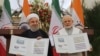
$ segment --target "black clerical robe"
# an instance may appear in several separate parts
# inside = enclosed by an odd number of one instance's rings
[[[38,38],[36,37],[41,36],[43,38],[48,38],[48,37],[47,33],[40,29],[34,32],[30,30],[27,30],[21,34],[21,36],[29,38]],[[53,56],[53,54],[50,42],[49,40],[49,47],[48,52],[48,56]]]

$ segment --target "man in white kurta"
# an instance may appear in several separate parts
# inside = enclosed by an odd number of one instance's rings
[[[82,31],[80,29],[73,26],[73,21],[71,16],[67,15],[65,15],[62,20],[62,21],[64,28],[63,28],[60,30],[58,32],[59,35],[69,35],[82,33]],[[82,56],[82,52],[78,52],[80,53],[70,53],[72,54],[68,53],[64,53],[66,54],[62,53],[59,55],[61,56]]]

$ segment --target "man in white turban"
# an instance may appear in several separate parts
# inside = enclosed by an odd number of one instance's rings
[[[39,20],[39,16],[37,14],[33,13],[31,14],[29,14],[26,19],[22,19],[21,18],[22,22],[20,22],[20,27],[18,27],[25,30],[30,29],[30,26],[28,24],[29,20],[33,18],[34,17]]]
[[[33,13],[27,16],[27,22],[29,26],[31,31],[37,31],[39,28],[40,23],[39,18],[39,16],[37,14]]]
[[[39,20],[39,16],[37,14],[33,13],[31,15],[30,13],[27,17],[27,22],[30,28],[30,29],[27,30],[21,34],[21,36],[29,38],[35,38],[39,40],[39,39],[44,38],[48,38],[48,34],[41,29],[39,27],[40,21]],[[53,52],[52,51],[50,42],[49,41],[48,54],[47,56],[53,56]],[[17,56],[19,56],[18,54]]]

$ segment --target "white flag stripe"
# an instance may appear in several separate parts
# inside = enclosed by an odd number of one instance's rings
[[[22,12],[20,21],[19,25],[20,27],[18,28],[23,29],[23,27],[27,27],[25,28],[28,29],[30,28],[26,21],[27,18],[26,17],[24,14],[24,12]]]
[[[3,6],[2,8],[3,11],[0,19],[0,29],[5,27],[5,26],[11,27],[12,25],[12,24],[9,18],[11,17],[8,15],[6,14],[8,14],[5,8]],[[8,26],[8,25],[9,25],[10,26]]]
[[[21,13],[21,18],[19,24],[23,23],[21,22],[26,22],[26,15],[25,17],[24,12]]]
[[[77,14],[74,9],[73,7],[72,10],[72,17],[74,21],[74,25],[78,25],[76,24],[81,23],[82,24]]]

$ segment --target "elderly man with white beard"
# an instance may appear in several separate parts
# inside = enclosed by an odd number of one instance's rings
[[[59,35],[69,35],[82,33],[82,31],[80,29],[73,26],[73,20],[71,16],[69,15],[65,15],[64,17],[63,15],[62,23],[64,28],[63,28],[60,30],[58,32]],[[61,53],[60,56],[82,56],[82,52],[78,52],[80,53],[70,53],[72,54],[68,53]]]
[[[21,34],[21,36],[29,38],[35,38],[39,40],[39,39],[44,38],[48,38],[48,37],[47,33],[43,31],[43,30],[39,28],[40,23],[39,16],[37,14],[33,13],[31,15],[30,13],[27,17],[27,22],[30,28],[30,29],[27,30]],[[49,41],[48,54],[47,56],[53,56],[53,52],[52,51],[50,42]],[[17,54],[17,56],[20,56],[20,54]]]

